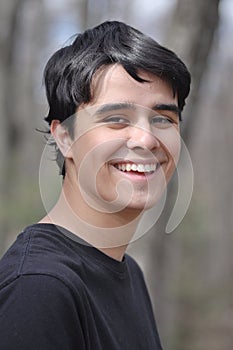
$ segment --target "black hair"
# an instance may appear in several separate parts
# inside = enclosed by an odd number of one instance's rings
[[[71,116],[75,114],[80,104],[90,102],[92,98],[91,91],[91,84],[94,73],[102,66],[117,63],[123,66],[129,75],[139,82],[146,82],[138,74],[138,70],[142,69],[151,73],[168,82],[178,98],[178,106],[181,112],[185,104],[185,100],[189,93],[191,80],[190,75],[185,65],[175,53],[168,49],[162,46],[150,37],[124,23],[116,21],[108,21],[77,35],[73,43],[58,50],[49,60],[44,71],[44,79],[49,107],[49,113],[45,119],[50,125],[53,119],[58,119],[61,123]],[[65,175],[64,159],[57,147],[57,161],[63,176]]]

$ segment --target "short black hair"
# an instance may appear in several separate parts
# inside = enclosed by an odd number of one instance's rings
[[[100,67],[117,63],[123,66],[129,75],[139,82],[146,82],[138,74],[138,70],[145,70],[168,82],[177,96],[178,100],[178,106],[181,112],[185,104],[185,100],[189,93],[191,80],[190,74],[185,65],[175,53],[168,49],[162,46],[150,37],[144,34],[138,30],[122,22],[116,21],[107,21],[76,36],[73,43],[58,50],[49,60],[44,71],[44,79],[49,107],[49,113],[45,119],[50,125],[53,119],[57,119],[61,122],[75,114],[80,104],[90,102],[92,98],[91,87],[93,76]],[[64,159],[59,150],[57,148],[57,161],[63,176],[65,175]]]

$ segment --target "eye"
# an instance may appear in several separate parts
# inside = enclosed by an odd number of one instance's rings
[[[175,123],[176,122],[172,119],[166,116],[158,115],[157,115],[151,118],[151,124],[156,127],[162,129],[168,128],[174,125]]]
[[[130,122],[125,116],[121,115],[113,115],[108,117],[103,120],[104,123],[110,124],[110,126],[117,127],[124,127],[129,125],[130,123]]]

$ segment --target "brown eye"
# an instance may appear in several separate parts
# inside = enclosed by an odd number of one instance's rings
[[[119,115],[119,116],[117,115],[113,115],[115,116],[110,116],[104,119],[103,122],[108,124],[119,125],[126,126],[130,124],[128,123],[130,123],[128,119],[127,119],[123,116]]]

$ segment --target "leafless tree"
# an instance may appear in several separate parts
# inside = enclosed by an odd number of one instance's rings
[[[191,293],[188,292],[189,284],[195,270],[183,268],[184,260],[184,248],[188,243],[185,237],[174,233],[168,236],[164,233],[167,221],[176,196],[176,190],[174,185],[175,181],[170,185],[167,203],[163,215],[143,243],[144,247],[143,252],[141,249],[142,241],[139,242],[138,247],[135,248],[144,263],[152,297],[163,341],[165,348],[174,350],[193,349],[197,349],[189,344],[193,337],[194,327],[196,321],[195,300],[190,305],[190,297]],[[191,153],[192,137],[193,130],[198,120],[197,111],[200,96],[199,91],[204,78],[219,18],[219,0],[196,1],[188,0],[178,0],[174,12],[171,17],[166,36],[165,44],[172,49],[184,60],[191,72],[192,76],[192,88],[187,107],[183,117],[183,124],[182,136]],[[189,221],[183,225],[183,230],[191,231],[189,225],[193,225],[193,230],[195,230],[195,224],[190,214]],[[181,282],[180,277],[182,273],[183,278],[190,276],[187,280]],[[197,262],[196,268],[200,267]],[[200,238],[200,245],[202,241]],[[193,309],[193,316],[191,313]]]

